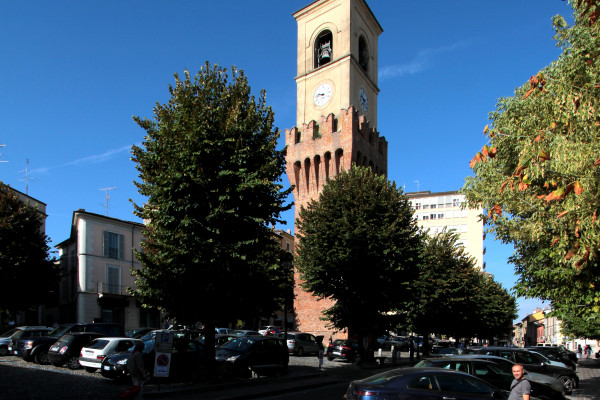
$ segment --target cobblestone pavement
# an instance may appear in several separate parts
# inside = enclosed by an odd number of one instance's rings
[[[572,395],[566,397],[572,400],[600,400],[600,360],[594,359],[584,359],[579,362],[577,369],[577,373],[580,379],[580,384],[578,388],[573,391]]]

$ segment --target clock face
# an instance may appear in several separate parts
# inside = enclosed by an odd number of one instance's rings
[[[313,98],[314,104],[317,106],[322,106],[328,103],[331,98],[333,90],[332,86],[326,83],[324,83],[317,87],[314,93]]]
[[[367,94],[364,89],[361,88],[359,92],[359,103],[363,111],[366,112],[368,109],[368,99]]]

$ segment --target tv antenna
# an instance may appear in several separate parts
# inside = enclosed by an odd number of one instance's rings
[[[103,206],[105,207],[106,211],[106,216],[108,216],[109,204],[109,200],[111,196],[109,195],[109,191],[112,190],[116,189],[116,187],[108,187],[106,188],[102,188],[98,190],[106,191],[105,192],[105,203]]]
[[[414,180],[416,181],[412,181],[417,184],[417,192],[421,191],[420,190],[420,181],[418,180]]]
[[[25,172],[25,178],[18,180],[21,181],[25,181],[26,183],[26,188],[25,192],[27,196],[28,194],[28,185],[29,181],[33,180],[35,178],[30,177],[29,174],[29,159],[26,159],[26,169],[19,172]]]

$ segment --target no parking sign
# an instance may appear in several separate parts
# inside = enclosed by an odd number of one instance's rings
[[[159,353],[157,352],[155,356],[154,375],[156,377],[169,377],[169,372],[171,361],[171,353]]]

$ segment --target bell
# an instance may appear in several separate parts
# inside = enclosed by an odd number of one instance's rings
[[[331,59],[331,47],[330,42],[325,42],[327,43],[323,43],[320,47],[319,54],[319,58],[320,64],[323,64],[330,61]]]

